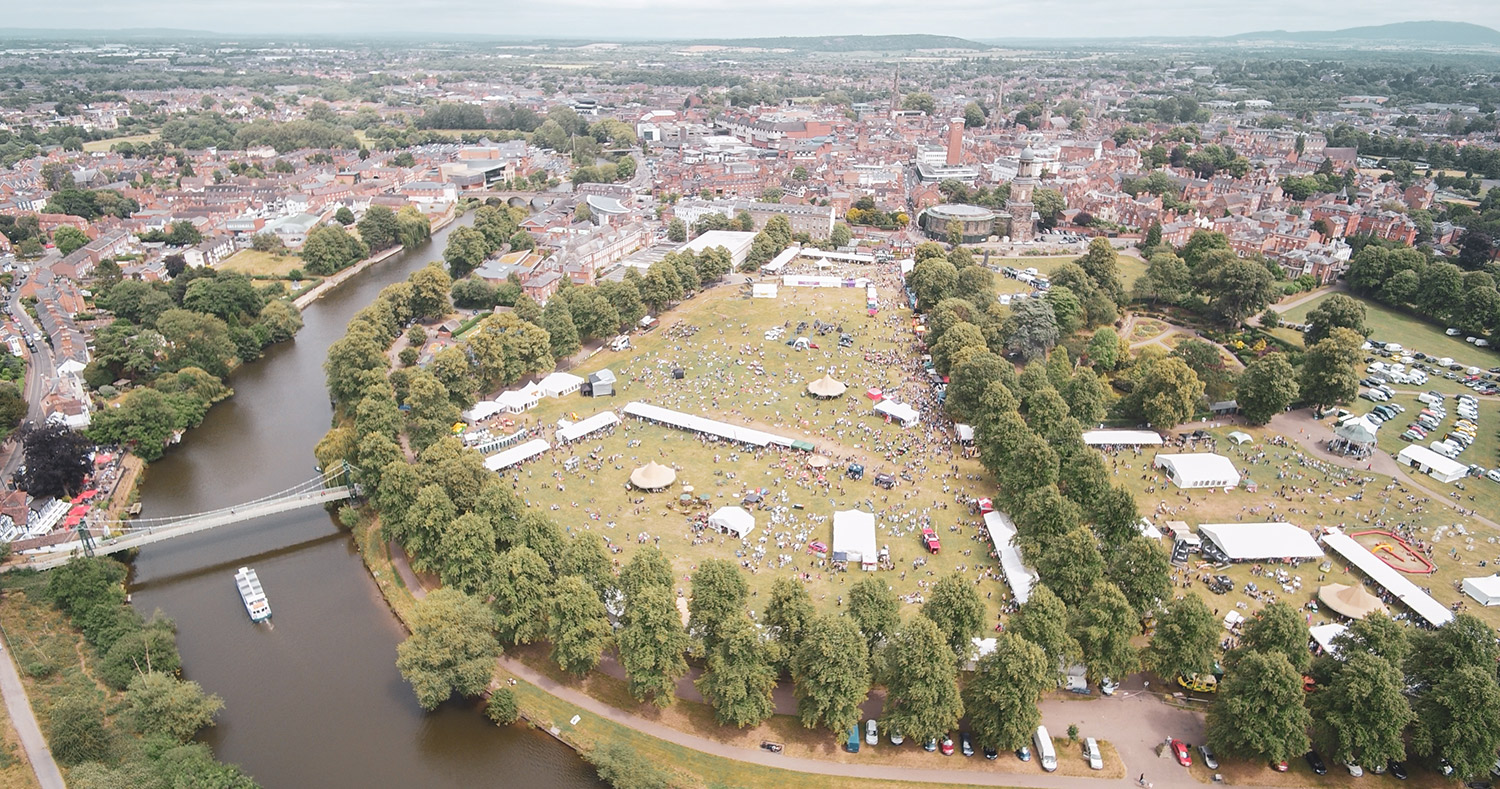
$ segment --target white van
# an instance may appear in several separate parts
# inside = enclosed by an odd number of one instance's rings
[[[1445,441],[1433,441],[1430,445],[1431,449],[1441,455],[1450,459],[1456,459],[1460,451],[1458,447],[1450,442]]]
[[[1443,397],[1429,393],[1423,393],[1418,395],[1417,399],[1421,402],[1427,405],[1441,405],[1444,401]]]
[[[621,351],[630,348],[630,341],[628,336],[624,335],[620,335],[609,342],[609,348],[613,351]]]
[[[1034,734],[1034,741],[1035,751],[1040,765],[1045,772],[1054,772],[1057,768],[1057,760],[1052,740],[1045,726],[1039,726]]]

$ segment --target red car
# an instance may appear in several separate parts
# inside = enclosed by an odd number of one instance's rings
[[[1172,739],[1170,745],[1173,755],[1180,764],[1185,767],[1191,766],[1192,760],[1188,746],[1180,740]]]
[[[929,527],[922,528],[922,540],[925,548],[932,554],[938,554],[941,548],[939,539],[934,530]]]
[[[1281,761],[1276,763],[1272,763],[1270,766],[1277,772],[1287,772],[1289,768],[1287,761]]]
[[[941,753],[946,756],[950,756],[954,753],[955,749],[953,741],[950,736],[944,735],[941,741],[940,746]]]

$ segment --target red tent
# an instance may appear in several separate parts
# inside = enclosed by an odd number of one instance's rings
[[[877,402],[883,399],[883,391],[878,388],[870,388],[865,394],[865,396],[873,401]]]

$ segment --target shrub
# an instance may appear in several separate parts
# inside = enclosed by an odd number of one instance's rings
[[[111,741],[103,723],[103,712],[96,697],[90,691],[77,691],[58,700],[48,712],[48,741],[52,752],[63,764],[76,765],[84,762],[108,760]]]
[[[486,709],[486,714],[489,719],[499,725],[509,725],[515,723],[519,718],[519,712],[516,698],[513,692],[508,688],[501,688],[494,691],[489,700]]]

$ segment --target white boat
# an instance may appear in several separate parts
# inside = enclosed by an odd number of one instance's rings
[[[272,614],[267,598],[263,590],[256,571],[242,566],[237,572],[235,578],[239,593],[250,617],[253,622],[262,622],[270,619]]]

